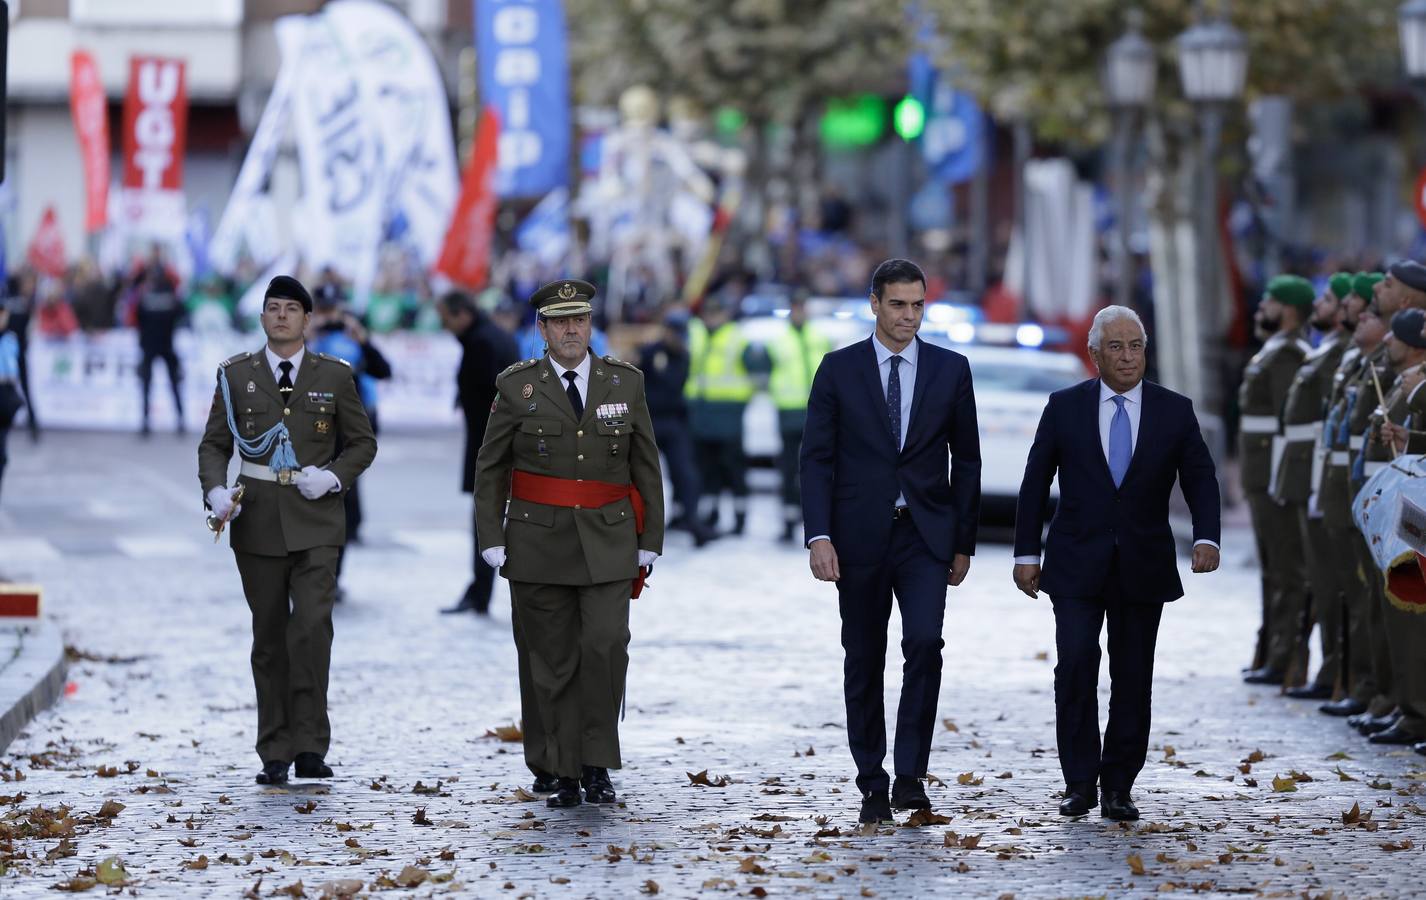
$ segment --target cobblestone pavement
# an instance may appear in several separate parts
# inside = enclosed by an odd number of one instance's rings
[[[1256,574],[1244,532],[1229,533],[1222,572],[1185,578],[1191,593],[1164,614],[1150,760],[1135,792],[1145,819],[1133,827],[1058,817],[1052,698],[1053,633],[1050,609],[1011,590],[1009,548],[984,545],[948,609],[940,729],[931,758],[935,820],[860,833],[844,729],[835,591],[808,576],[804,551],[777,546],[773,498],[759,498],[752,535],[695,552],[677,536],[636,608],[619,806],[553,811],[520,795],[528,780],[516,745],[498,736],[519,715],[506,593],[489,620],[435,614],[461,592],[469,570],[468,505],[456,491],[455,436],[388,436],[366,485],[367,543],[348,557],[349,600],[337,612],[331,695],[336,779],[268,790],[253,784],[255,707],[247,663],[248,619],[230,552],[209,543],[201,528],[191,438],[49,435],[38,447],[15,435],[0,516],[0,571],[41,581],[74,650],[68,695],[0,756],[0,825],[14,833],[1,896],[53,896],[53,885],[83,887],[107,857],[119,857],[136,896],[292,896],[391,889],[417,895],[607,897],[643,894],[1085,896],[1179,892],[1378,896],[1420,893],[1425,837],[1422,758],[1372,747],[1306,705],[1238,682],[1256,627]],[[893,659],[887,686],[900,686]]]

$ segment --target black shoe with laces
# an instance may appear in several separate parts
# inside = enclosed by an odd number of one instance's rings
[[[858,821],[863,824],[877,824],[894,822],[894,819],[887,791],[886,790],[864,792]]]
[[[890,797],[891,806],[896,809],[931,809],[931,804],[922,784],[919,778],[901,776],[897,776],[894,781]]]

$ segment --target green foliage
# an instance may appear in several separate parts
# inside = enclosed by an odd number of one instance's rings
[[[948,39],[942,62],[963,71],[963,82],[1001,118],[1027,117],[1042,138],[1070,142],[1102,142],[1110,126],[1099,81],[1105,49],[1124,32],[1130,9],[1143,12],[1143,32],[1159,51],[1157,97],[1151,112],[1171,127],[1187,121],[1192,111],[1181,92],[1174,39],[1194,22],[1194,5],[1186,0],[924,0],[925,7],[936,15],[940,33]],[[1286,94],[1307,105],[1347,96],[1369,83],[1391,83],[1399,77],[1399,47],[1396,26],[1397,0],[1245,0],[1231,5],[1230,18],[1247,40],[1249,61],[1246,101],[1265,94]]]

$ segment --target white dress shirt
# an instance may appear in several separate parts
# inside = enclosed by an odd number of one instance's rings
[[[591,369],[591,358],[587,353],[580,364],[571,370],[564,367],[551,355],[549,359],[552,368],[560,382],[560,388],[563,392],[567,387],[568,382],[564,377],[565,373],[569,371],[575,372],[574,384],[580,396],[582,405],[587,405],[589,382],[589,376]]]
[[[303,359],[305,355],[305,346],[300,347],[295,354],[285,359],[276,354],[268,344],[265,348],[265,355],[275,380],[281,380],[280,363],[286,361],[292,364],[291,378],[294,384]]]
[[[894,355],[899,355],[903,361],[897,366],[901,393],[901,432],[897,437],[898,450],[902,449],[909,426],[915,381],[915,373],[918,357],[918,343],[915,338],[901,351],[897,353],[884,346],[874,333],[871,341],[876,357],[883,399],[887,396],[891,368],[890,358]],[[899,507],[908,505],[904,495],[899,494],[894,505]],[[830,538],[826,535],[818,535],[808,539],[807,544]]]
[[[1109,458],[1109,445],[1112,420],[1117,411],[1117,405],[1113,401],[1116,396],[1121,396],[1125,399],[1124,408],[1130,424],[1131,438],[1131,459],[1139,444],[1138,438],[1142,409],[1143,381],[1122,394],[1116,393],[1101,380],[1099,393],[1098,416],[1098,426],[1101,448],[1107,462]],[[1041,562],[1039,556],[1020,556],[1014,558],[1014,565],[1026,564],[1037,565]],[[1214,542],[1200,539],[1193,545],[1206,544],[1218,549],[1219,545]]]

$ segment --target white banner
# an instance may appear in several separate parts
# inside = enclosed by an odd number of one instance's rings
[[[408,239],[427,268],[438,258],[456,199],[459,176],[450,124],[450,114],[442,76],[424,39],[404,16],[386,4],[367,0],[335,0],[324,7],[321,15],[329,21],[347,52],[349,63],[362,82],[369,114],[375,117],[382,140],[386,182],[386,221],[401,215],[408,227]]]
[[[136,370],[141,358],[136,331],[127,330],[61,340],[33,339],[29,348],[29,365],[35,406],[41,423],[47,428],[137,431],[141,423],[141,386]],[[455,379],[461,352],[458,342],[445,334],[397,334],[372,338],[391,364],[394,377],[378,383],[378,406],[382,428],[454,427],[462,421],[455,405]],[[197,434],[205,426],[213,398],[217,368],[226,357],[262,346],[261,335],[200,335],[184,330],[177,335],[176,346],[184,376],[182,391],[186,427]],[[154,367],[151,402],[153,428],[172,431],[177,421],[171,392],[162,362]]]
[[[290,119],[292,93],[305,23],[300,17],[285,17],[276,21],[275,30],[282,60],[274,86],[255,132],[226,207],[209,245],[209,260],[218,271],[227,273],[236,268],[240,246],[246,243],[248,252],[258,266],[266,266],[280,251],[275,244],[270,199],[263,191]]]

